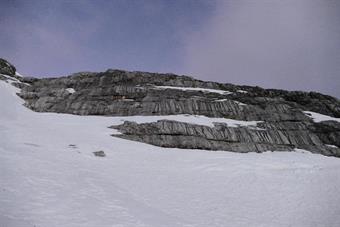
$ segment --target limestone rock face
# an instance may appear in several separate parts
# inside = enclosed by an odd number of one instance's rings
[[[238,152],[253,152],[276,151],[289,151],[295,148],[305,149],[315,153],[319,153],[330,156],[335,156],[340,157],[340,149],[332,148],[324,145],[318,136],[307,129],[310,123],[296,122],[291,122],[259,123],[258,128],[240,127],[229,127],[225,124],[216,124],[212,127],[197,125],[174,121],[162,120],[158,122],[139,124],[132,122],[126,122],[120,126],[111,126],[124,134],[113,135],[113,136],[151,144],[164,147],[173,147],[191,149],[222,150]]]
[[[25,101],[25,105],[32,110],[40,112],[52,112],[85,115],[128,116],[139,115],[176,115],[180,114],[199,115],[247,121],[261,121],[256,129],[247,127],[232,128],[221,124],[211,127],[175,122],[164,121],[146,124],[126,123],[116,127],[122,133],[119,137],[166,147],[172,147],[217,150],[226,150],[238,152],[261,152],[269,150],[292,150],[296,148],[302,148],[318,153],[334,156],[339,156],[339,143],[340,139],[339,124],[333,121],[329,122],[316,123],[302,111],[313,111],[340,119],[340,101],[333,97],[313,92],[288,91],[272,89],[263,89],[258,87],[242,86],[197,80],[187,76],[179,76],[172,74],[161,74],[142,72],[131,72],[119,70],[108,70],[100,73],[85,72],[77,73],[66,77],[37,79],[33,78],[22,78],[21,93],[19,94]]]
[[[315,123],[311,129],[325,144],[334,145],[338,147],[340,147],[340,124],[339,122],[329,121],[323,121],[325,122]]]
[[[158,115],[181,114],[192,114],[248,120],[287,121],[306,120],[307,118],[300,110],[309,110],[340,118],[340,102],[332,97],[319,94],[315,97],[315,93],[296,92],[301,95],[290,92],[278,90],[267,90],[256,87],[250,87],[201,81],[185,76],[178,76],[170,74],[160,74],[137,72],[129,72],[117,70],[109,70],[102,73],[79,73],[66,77],[47,79],[31,80],[31,85],[22,90],[21,97],[25,99],[27,107],[40,112],[57,112],[84,115]],[[189,87],[221,90],[227,92],[223,94],[194,90],[185,90],[157,88],[157,86]],[[74,93],[67,92],[68,87],[74,89]],[[304,97],[304,101],[300,101],[299,96]]]
[[[14,76],[16,72],[16,68],[6,60],[1,58],[0,59],[0,74],[6,74],[4,75]]]

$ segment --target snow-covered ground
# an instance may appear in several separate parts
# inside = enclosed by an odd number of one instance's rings
[[[238,101],[232,100],[234,102],[241,106],[245,106],[246,104],[243,103]],[[215,100],[215,102],[220,102],[231,101],[228,99],[222,99],[218,100]]]
[[[113,130],[106,127],[120,123],[124,119],[142,121],[142,117],[121,117],[78,116],[48,113],[35,113],[22,106],[22,100],[15,95],[16,88],[0,80],[0,227],[116,227],[120,226],[135,227],[149,226],[190,227],[222,226],[241,227],[284,227],[288,226],[311,227],[340,227],[340,159],[303,152],[270,152],[261,154],[251,153],[246,154],[191,150],[167,149],[112,137]],[[92,152],[101,150],[106,153],[106,157],[95,157]]]
[[[155,122],[159,120],[170,120],[200,125],[212,127],[214,127],[215,123],[223,123],[228,125],[228,127],[238,127],[242,126],[249,127],[256,127],[258,122],[259,123],[262,121],[246,121],[230,119],[222,118],[212,118],[204,116],[198,115],[166,115],[162,116],[144,116],[122,117],[116,117],[115,120],[119,120],[122,124],[125,121],[133,121],[139,123],[146,123]]]
[[[224,95],[228,95],[233,93],[229,91],[228,91],[213,89],[202,88],[192,87],[184,87],[168,86],[155,86],[156,89],[172,89],[186,91],[200,91],[205,92],[216,93]]]
[[[314,122],[331,121],[335,121],[340,122],[340,118],[336,118],[329,116],[314,112],[310,111],[304,111],[304,113],[308,116],[313,119]]]

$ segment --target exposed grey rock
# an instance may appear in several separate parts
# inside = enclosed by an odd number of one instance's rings
[[[83,115],[110,115],[114,116],[137,115],[156,115],[189,114],[203,115],[211,117],[222,117],[245,120],[290,121],[295,121],[299,120],[308,121],[309,119],[300,111],[303,106],[285,100],[281,97],[274,98],[266,97],[253,97],[253,94],[235,92],[240,88],[239,86],[200,81],[184,76],[177,76],[170,74],[158,74],[135,72],[128,72],[116,70],[109,70],[103,73],[83,73],[77,74],[67,77],[32,81],[31,86],[23,89],[20,96],[26,100],[26,106],[36,111],[43,112],[52,112],[67,113]],[[157,85],[172,86],[186,86],[225,90],[234,93],[224,95],[213,93],[207,93],[199,91],[186,91],[170,89],[155,89]],[[76,92],[72,94],[67,93],[66,88],[74,88]],[[249,105],[239,105],[239,100]],[[340,104],[336,103],[338,107]]]
[[[32,77],[23,77],[19,79],[21,80],[20,81],[23,83],[29,83],[30,84],[39,80],[39,79]]]
[[[311,127],[311,131],[313,131],[321,140],[324,144],[336,145],[334,146],[340,147],[340,124],[339,122],[331,121],[323,121],[325,122],[316,123]]]
[[[4,75],[14,76],[16,72],[16,68],[6,60],[1,58],[0,59],[0,74],[6,74]]]
[[[241,127],[237,128],[231,128],[224,125],[216,125],[215,128],[171,122],[162,122],[138,125],[138,124],[127,123],[118,127],[123,134],[118,137],[149,143],[160,146],[217,150],[227,150],[241,152],[248,152],[252,151],[261,152],[268,150],[291,150],[295,148],[302,148],[327,155],[339,156],[339,149],[325,146],[327,144],[339,146],[340,137],[339,132],[339,126],[332,123],[315,123],[302,111],[312,111],[335,117],[340,117],[340,101],[333,97],[313,92],[288,91],[247,86],[241,86],[197,80],[187,76],[179,76],[172,74],[160,74],[144,72],[131,72],[111,69],[101,73],[85,72],[77,73],[66,77],[37,79],[33,78],[20,78],[22,92],[18,95],[25,100],[25,105],[34,111],[43,112],[52,112],[85,115],[129,116],[138,115],[164,115],[187,114],[226,118],[249,121],[264,121],[258,125],[262,130]],[[156,86],[190,87],[228,91],[224,94],[189,90],[161,89]],[[69,92],[71,87],[76,92]]]
[[[74,149],[78,148],[77,145],[73,144],[69,144],[68,147]]]
[[[257,129],[246,127],[229,127],[225,124],[215,124],[215,127],[211,127],[167,120],[163,120],[155,122],[140,124],[133,122],[125,122],[121,125],[111,127],[117,129],[124,134],[113,135],[113,136],[151,144],[164,147],[173,147],[191,149],[222,150],[238,152],[253,152],[276,151],[290,151],[296,148],[305,149],[313,152],[331,156],[336,156],[340,157],[340,149],[336,149],[325,146],[316,134],[312,133],[308,130],[308,125],[311,123],[293,122],[269,123],[266,122],[257,124],[262,129]]]
[[[105,157],[106,155],[104,151],[96,151],[92,153],[94,154],[94,155],[98,157]]]

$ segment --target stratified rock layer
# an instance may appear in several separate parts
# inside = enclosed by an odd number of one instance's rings
[[[312,111],[338,118],[340,118],[340,101],[333,97],[313,92],[288,91],[201,81],[187,76],[179,76],[171,74],[161,74],[142,72],[130,72],[119,70],[107,70],[106,72],[94,73],[86,72],[74,74],[67,77],[38,79],[34,78],[20,78],[21,84],[16,84],[22,89],[19,96],[23,98],[27,107],[37,112],[52,112],[85,115],[128,116],[139,115],[175,115],[179,114],[202,115],[209,117],[227,118],[246,121],[261,121],[256,128],[246,127],[232,127],[222,124],[211,127],[171,121],[163,121],[145,124],[139,124],[127,122],[119,126],[113,126],[123,134],[117,136],[123,138],[152,144],[157,146],[214,150],[225,150],[239,152],[255,152],[289,150],[296,148],[301,148],[331,156],[340,156],[340,149],[334,146],[340,146],[340,124],[334,121],[315,123],[302,111]]]
[[[148,143],[159,146],[165,147],[194,149],[221,150],[240,152],[286,151],[290,151],[296,148],[305,149],[316,153],[320,153],[329,156],[335,156],[340,157],[340,149],[325,146],[317,135],[309,131],[308,127],[311,123],[293,122],[285,122],[267,123],[269,122],[258,123],[258,128],[248,127],[229,127],[225,124],[217,124],[213,127],[192,124],[174,121],[163,120],[151,123],[138,124],[134,122],[127,122],[118,126],[112,126],[112,128],[117,129],[124,134],[116,134],[112,136]]]

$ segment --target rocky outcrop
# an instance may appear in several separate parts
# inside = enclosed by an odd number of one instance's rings
[[[258,123],[257,128],[249,127],[228,127],[228,125],[219,123],[212,127],[197,125],[174,121],[163,120],[155,122],[139,124],[132,122],[125,122],[124,124],[111,127],[118,130],[123,134],[116,134],[112,136],[151,144],[164,147],[194,149],[221,150],[239,152],[253,152],[276,151],[289,151],[295,148],[305,149],[313,152],[331,156],[335,156],[340,157],[340,149],[325,146],[316,134],[310,132],[308,126],[312,123],[294,122],[267,123],[269,122]]]
[[[132,115],[157,115],[190,114],[203,115],[211,117],[221,117],[245,120],[290,121],[309,120],[300,110],[312,110],[332,116],[338,116],[340,112],[340,102],[333,98],[326,98],[317,101],[322,104],[316,105],[312,98],[307,106],[284,97],[289,93],[278,91],[276,97],[273,90],[269,91],[260,88],[242,87],[234,85],[200,81],[186,76],[178,76],[170,74],[160,74],[137,72],[129,72],[117,70],[109,70],[102,73],[80,73],[67,77],[37,80],[30,82],[31,86],[24,87],[20,95],[25,100],[28,107],[38,112],[55,112],[85,115],[109,115],[113,116]],[[172,89],[161,89],[156,86],[197,87],[226,91],[226,94],[210,93],[200,91],[187,91]],[[68,87],[74,89],[74,93],[67,92]],[[308,107],[312,105],[313,109]]]
[[[155,123],[144,124],[126,123],[116,127],[122,133],[119,137],[167,147],[189,148],[215,150],[228,150],[238,152],[260,152],[268,150],[292,150],[296,148],[303,148],[316,153],[321,153],[326,155],[339,156],[339,143],[340,139],[339,124],[333,121],[316,123],[302,111],[312,111],[334,117],[340,118],[340,101],[333,97],[314,92],[288,91],[247,86],[242,86],[197,80],[191,77],[171,74],[162,74],[143,72],[131,72],[111,69],[104,72],[82,72],[65,77],[36,79],[38,78],[17,78],[20,82],[15,85],[22,89],[19,96],[23,98],[27,107],[38,112],[51,112],[84,115],[128,116],[139,115],[176,115],[180,114],[199,115],[247,121],[261,121],[256,128],[243,127],[233,128],[220,124],[212,128],[204,126],[175,122],[163,121]]]
[[[16,68],[6,60],[1,58],[0,59],[0,74],[8,75],[10,76],[14,76],[16,72]]]
[[[334,145],[340,148],[340,124],[339,122],[331,121],[323,121],[325,122],[321,122],[313,124],[310,130],[317,135],[324,144],[333,145]]]
[[[265,97],[276,100],[283,100],[289,104],[290,106],[294,106],[298,108],[311,111],[316,112],[334,117],[340,118],[340,102],[337,98],[315,92],[290,91],[281,90],[273,89],[262,89],[255,86],[250,93],[249,91],[246,95],[239,95],[236,99],[242,102],[250,104],[259,104],[259,98]]]

